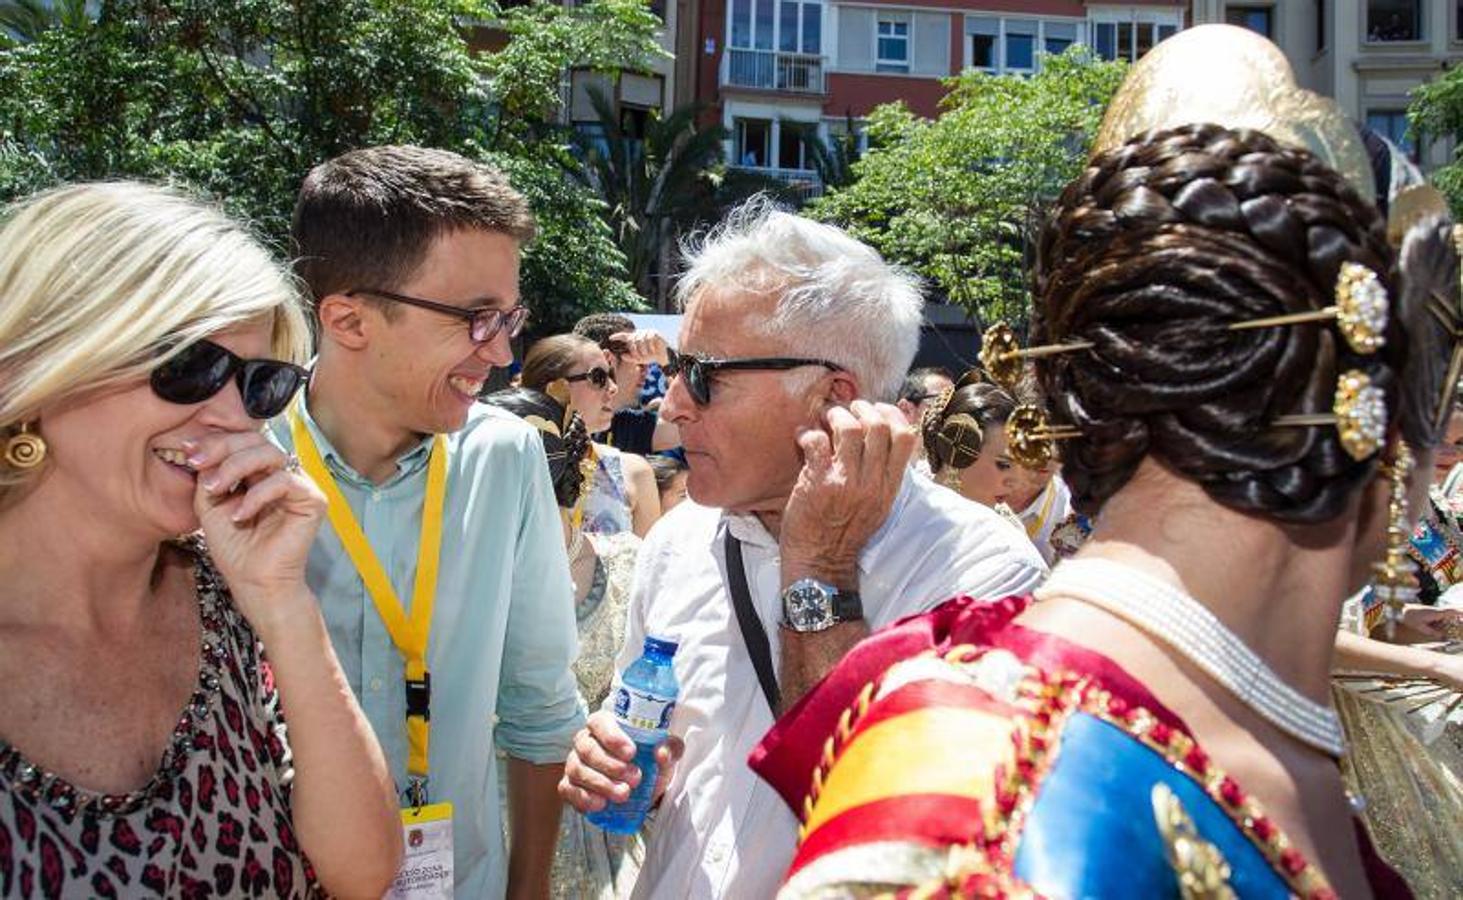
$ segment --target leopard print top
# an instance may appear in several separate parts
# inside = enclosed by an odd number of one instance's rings
[[[197,687],[181,714],[157,771],[145,786],[126,794],[100,794],[79,788],[28,760],[21,751],[0,739],[0,895],[7,898],[132,897],[200,898],[234,896],[296,898],[324,895],[293,831],[289,796],[293,773],[285,726],[271,672],[257,637],[238,610],[200,542],[184,546],[195,555],[195,578],[202,625],[201,660]]]

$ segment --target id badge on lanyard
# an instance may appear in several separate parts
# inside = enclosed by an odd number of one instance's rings
[[[403,861],[391,888],[383,900],[451,900],[454,891],[452,809],[450,803],[438,803],[416,808],[403,809],[401,815],[404,831],[404,852]]]
[[[403,608],[390,581],[329,470],[305,423],[298,405],[290,413],[292,437],[303,469],[327,496],[329,520],[363,582],[393,642],[404,661],[408,750],[408,801],[402,815],[405,846],[404,862],[388,896],[397,900],[436,900],[453,896],[453,849],[452,808],[450,803],[429,804],[427,789],[428,784],[431,683],[426,658],[439,563],[446,478],[446,450],[444,437],[435,435],[429,458],[416,572],[410,616]]]

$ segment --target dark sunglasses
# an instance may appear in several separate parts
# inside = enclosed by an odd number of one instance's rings
[[[214,396],[232,380],[237,382],[245,411],[252,418],[269,419],[283,412],[307,377],[307,371],[299,366],[273,359],[243,359],[225,348],[208,340],[201,340],[186,347],[170,359],[153,369],[150,376],[150,386],[158,397],[169,402],[187,405],[201,403]]]
[[[486,344],[504,330],[510,338],[517,337],[525,324],[529,311],[524,305],[516,305],[508,309],[486,308],[469,309],[377,289],[366,288],[347,291],[346,296],[364,294],[453,316],[465,320],[468,326],[470,338],[475,344]]]
[[[711,390],[710,377],[719,371],[784,371],[807,366],[821,366],[833,372],[846,371],[839,365],[822,359],[782,357],[758,357],[727,359],[697,357],[682,353],[672,355],[665,372],[671,378],[683,376],[689,396],[699,406],[707,406],[711,401]]]
[[[604,389],[609,383],[611,375],[605,368],[595,367],[585,372],[565,377],[565,381],[570,382],[589,381],[592,386],[597,389]]]

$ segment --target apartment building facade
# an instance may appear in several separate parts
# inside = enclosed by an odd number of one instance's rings
[[[1405,149],[1426,171],[1448,162],[1452,149],[1451,140],[1415,139],[1407,134],[1406,111],[1411,91],[1463,61],[1463,0],[1283,0],[1231,2],[1227,0],[1194,0],[1190,13],[1193,23],[1223,22],[1248,27],[1272,39],[1286,54],[1301,86],[1334,98],[1346,114],[1380,132]]]
[[[1000,74],[1034,74],[1042,53],[1060,53],[1073,44],[1086,44],[1103,57],[1133,59],[1187,24],[1189,0],[1133,0],[1113,3],[1073,0],[681,0],[676,82],[684,98],[703,102],[731,133],[726,157],[734,165],[766,172],[814,192],[819,188],[803,134],[831,137],[866,116],[876,105],[901,100],[920,116],[935,116],[946,89],[943,80],[969,67]]]

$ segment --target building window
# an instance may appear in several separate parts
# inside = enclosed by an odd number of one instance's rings
[[[1117,58],[1117,49],[1116,36],[1117,24],[1110,22],[1099,22],[1094,25],[1094,44],[1097,55],[1106,60],[1113,60]]]
[[[779,9],[779,35],[778,46],[781,51],[792,53],[819,54],[821,50],[821,5],[816,2],[806,2],[800,3],[795,0],[783,0]]]
[[[978,17],[966,17],[966,30],[970,40],[970,67],[995,72],[999,70],[998,43],[1000,32],[1000,20],[996,18]]]
[[[813,168],[808,149],[808,143],[816,138],[817,126],[812,124],[796,123],[784,120],[780,126],[778,162],[777,168],[796,170],[809,170]]]
[[[1007,20],[1005,24],[1005,69],[1017,71],[1032,71],[1035,67],[1036,34],[1037,28],[1036,22],[1029,20]]]
[[[738,118],[734,120],[735,148],[737,164],[742,167],[765,168],[769,166],[771,143],[771,121],[762,119]]]
[[[1382,110],[1368,110],[1366,117],[1366,125],[1374,131],[1391,141],[1404,151],[1409,158],[1417,162],[1418,156],[1416,143],[1408,136],[1408,122],[1405,110],[1399,109],[1384,109]]]
[[[1157,43],[1177,33],[1178,25],[1173,22],[1140,21],[1135,17],[1127,19],[1093,21],[1091,25],[1093,48],[1099,57],[1110,60],[1119,59],[1134,61],[1141,57]]]
[[[1225,20],[1227,24],[1246,28],[1270,39],[1274,38],[1273,8],[1269,6],[1249,5],[1232,5],[1225,8]]]
[[[1326,0],[1315,0],[1316,48],[1318,54],[1327,48],[1326,15]]]
[[[1074,23],[1049,22],[1043,23],[1043,48],[1046,53],[1054,55],[1059,55],[1066,51],[1071,45],[1077,42],[1078,36],[1078,26]]]
[[[909,69],[909,22],[880,18],[877,23],[877,44],[876,71],[881,72],[908,73]]]
[[[1421,0],[1367,0],[1366,41],[1371,42],[1390,42],[1423,40]]]

